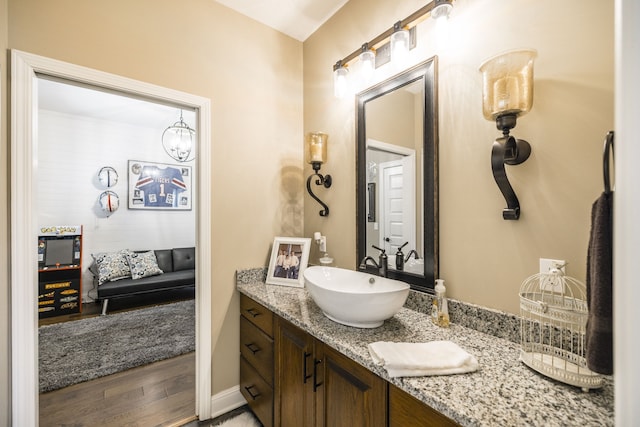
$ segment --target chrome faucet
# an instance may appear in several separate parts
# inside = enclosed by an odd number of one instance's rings
[[[366,269],[366,265],[370,262],[378,269],[379,275],[383,277],[387,277],[388,267],[388,258],[386,254],[384,249],[379,248],[374,245],[372,246],[381,252],[379,256],[379,262],[376,262],[374,258],[370,256],[366,256],[361,262],[359,266],[360,269]]]
[[[409,262],[408,261],[413,253],[415,259],[417,260],[420,259],[420,258],[416,250],[412,249],[407,255],[405,259],[405,262]]]

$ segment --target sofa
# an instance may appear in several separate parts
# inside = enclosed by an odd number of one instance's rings
[[[102,315],[106,315],[109,301],[110,299],[183,288],[195,287],[195,247],[139,251],[122,250],[117,252],[101,253],[93,255],[94,260],[90,270],[93,274],[97,285],[97,300],[102,302]]]

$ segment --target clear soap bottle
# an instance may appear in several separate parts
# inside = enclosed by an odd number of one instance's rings
[[[433,308],[436,313],[432,313],[432,319],[437,326],[444,327],[449,327],[449,319],[448,306],[446,296],[446,290],[443,279],[436,279],[435,296]]]

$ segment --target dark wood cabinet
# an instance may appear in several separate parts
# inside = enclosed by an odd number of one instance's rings
[[[365,368],[316,339],[284,319],[277,318],[275,340],[276,365],[275,398],[276,407],[275,414],[276,425],[283,427],[319,426],[344,427],[360,426],[365,427],[382,427],[386,425],[386,382]]]
[[[321,342],[316,342],[317,383],[316,400],[316,426],[347,427],[355,426],[368,427],[386,427],[387,412],[386,381],[374,374],[369,370]]]
[[[449,427],[458,426],[460,425],[392,384],[389,384],[389,423],[389,427]]]
[[[314,426],[315,398],[314,388],[317,388],[317,367],[314,357],[314,339],[308,334],[292,324],[279,317],[276,320],[275,347],[275,367],[276,371],[275,386],[275,416],[276,425],[282,427]]]
[[[248,297],[241,295],[240,346],[241,357],[240,370],[240,388],[251,409],[265,427],[373,427],[456,426],[456,423],[329,346],[316,339],[302,329],[273,313]]]
[[[249,406],[265,427],[273,427],[273,409],[274,405],[273,380],[274,369],[273,362],[274,349],[273,334],[273,316],[272,312],[256,302],[241,294],[240,341],[240,391],[247,401]]]

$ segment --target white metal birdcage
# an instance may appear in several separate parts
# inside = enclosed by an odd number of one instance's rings
[[[602,377],[588,369],[585,357],[585,337],[588,308],[586,300],[586,286],[578,280],[564,275],[560,269],[553,269],[546,273],[535,274],[525,279],[520,288],[521,332],[521,347],[520,360],[533,369],[547,376],[562,382],[579,387],[584,391],[602,386]]]

